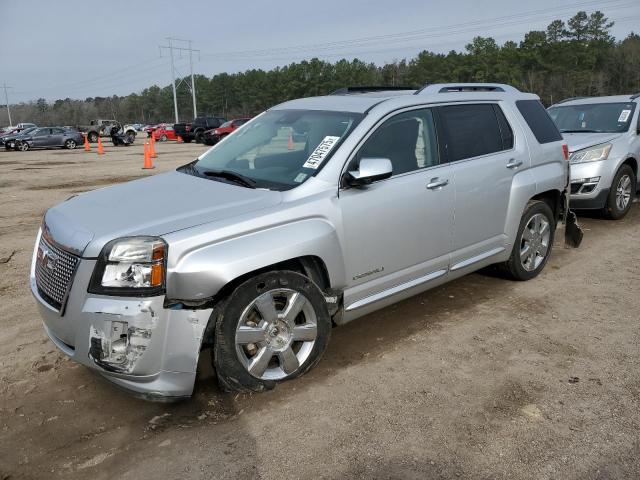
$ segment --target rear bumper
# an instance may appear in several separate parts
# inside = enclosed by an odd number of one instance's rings
[[[87,367],[117,386],[136,395],[150,400],[171,401],[192,395],[202,338],[212,309],[195,310],[163,308],[164,296],[144,298],[118,297],[88,294],[87,287],[96,260],[80,259],[63,316],[40,295],[36,283],[33,263],[30,278],[30,286],[44,324],[44,330],[54,344],[66,355],[74,361]]]

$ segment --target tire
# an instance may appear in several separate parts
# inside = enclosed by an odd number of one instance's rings
[[[256,275],[240,285],[213,310],[207,330],[213,332],[213,364],[220,386],[227,391],[261,391],[274,388],[277,383],[299,377],[316,364],[325,350],[330,338],[332,324],[323,294],[313,281],[301,274],[291,271],[274,271]],[[276,316],[292,306],[296,306],[297,316]],[[243,337],[236,337],[242,326]],[[256,302],[263,305],[259,311]]]
[[[30,145],[26,142],[22,142],[18,143],[20,144],[16,143],[15,148],[17,150],[25,152],[29,150],[30,149]]]
[[[90,143],[94,143],[98,141],[98,138],[99,136],[97,132],[89,132],[87,136],[88,140]]]
[[[166,142],[168,138],[166,134],[163,134],[160,139],[160,141],[165,142]]]
[[[126,133],[127,138],[130,144],[134,143],[136,136],[136,132],[133,130],[128,130]]]
[[[74,140],[70,139],[67,139],[64,144],[64,148],[71,150],[75,149],[77,145],[77,144]]]
[[[528,202],[519,225],[518,231],[511,255],[508,261],[500,265],[502,271],[513,280],[524,281],[535,278],[544,268],[551,254],[555,235],[556,224],[553,212],[546,202],[536,200]],[[543,230],[543,223],[537,223],[538,218],[546,223],[546,230]],[[524,251],[527,245],[529,250]]]
[[[202,143],[203,141],[204,133],[203,131],[199,131],[195,133],[195,139],[196,143]]]
[[[607,218],[615,220],[622,219],[628,212],[636,195],[637,180],[632,168],[625,164],[620,167],[615,176],[610,189],[604,209],[604,213]]]

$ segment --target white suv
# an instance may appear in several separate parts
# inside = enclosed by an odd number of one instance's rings
[[[639,188],[638,179],[638,167],[640,160],[640,110],[638,106],[640,94],[615,96],[574,98],[565,100],[549,108],[549,113],[563,135],[569,146],[571,167],[571,207],[575,209],[601,209],[609,218],[618,219],[626,215]]]

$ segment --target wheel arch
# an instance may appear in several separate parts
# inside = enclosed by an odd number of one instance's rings
[[[637,159],[632,156],[628,156],[621,164],[620,166],[625,165],[629,165],[632,169],[637,180],[638,176],[638,163]]]

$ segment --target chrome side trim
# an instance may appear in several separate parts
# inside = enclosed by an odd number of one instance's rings
[[[364,298],[357,301],[347,306],[345,310],[350,311],[394,295],[408,289],[415,287],[433,280],[446,274],[448,270],[439,270],[418,278]]]
[[[462,261],[452,266],[450,269],[452,271],[458,270],[495,255],[504,251],[505,251],[505,247],[498,247],[491,250],[482,253],[478,255]]]

